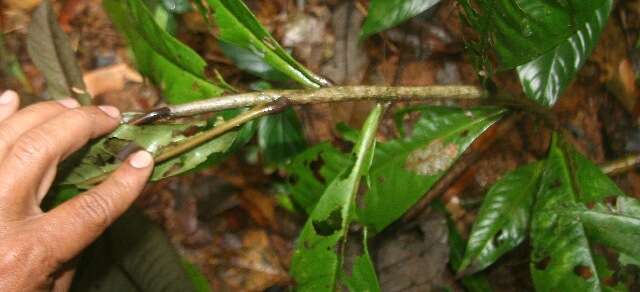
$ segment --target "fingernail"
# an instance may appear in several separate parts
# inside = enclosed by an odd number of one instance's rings
[[[70,109],[74,108],[79,107],[79,104],[77,100],[70,98],[67,99],[57,100],[58,103],[67,108],[71,108]]]
[[[0,96],[0,105],[6,105],[10,104],[15,100],[19,97],[18,96],[16,92],[11,90],[8,90],[1,94]]]
[[[98,106],[98,108],[111,117],[115,119],[118,119],[120,116],[120,111],[115,107],[111,106],[101,105],[102,106]]]
[[[141,169],[144,168],[149,167],[153,162],[153,158],[149,152],[145,151],[138,151],[130,157],[129,162],[129,164],[135,168]]]

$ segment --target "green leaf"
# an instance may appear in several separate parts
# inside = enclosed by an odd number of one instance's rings
[[[221,87],[208,81],[205,77],[206,62],[194,51],[180,42],[160,27],[155,21],[151,13],[141,0],[105,0],[104,5],[112,20],[117,27],[126,36],[133,51],[138,69],[145,75],[150,77],[163,92],[169,103],[181,103],[218,96],[225,92]]]
[[[461,265],[465,251],[465,246],[467,245],[457,229],[453,220],[449,217],[447,217],[447,223],[449,231],[449,236],[448,238],[450,247],[449,260],[450,267],[455,271],[460,270]],[[467,292],[485,292],[492,291],[491,287],[486,277],[481,274],[476,274],[472,275],[464,276],[460,279]],[[444,209],[441,202],[439,202],[439,208]]]
[[[61,181],[62,185],[75,185],[82,188],[91,187],[83,183],[89,180],[110,173],[120,164],[116,156],[132,143],[139,147],[148,151],[153,154],[157,154],[170,145],[181,142],[188,138],[185,132],[194,130],[201,131],[209,127],[205,123],[195,122],[186,124],[163,124],[140,126],[122,125],[108,136],[101,139],[91,144],[85,151],[81,151],[65,162]],[[223,135],[193,149],[180,156],[156,165],[151,180],[156,180],[186,172],[195,168],[215,154],[222,155],[228,152],[238,137],[238,130]]]
[[[491,39],[484,44],[490,44],[495,49],[502,68],[515,68],[551,51],[570,37],[584,25],[590,23],[594,10],[601,7],[607,0],[574,0],[558,1],[536,0],[479,0],[475,1],[467,0],[458,0],[465,9],[466,18],[470,24],[480,32],[482,38]]]
[[[366,227],[363,231],[363,239],[362,241],[364,253],[356,258],[350,277],[345,277],[345,284],[351,292],[380,292],[381,290],[374,266],[371,259],[368,246],[369,233]]]
[[[294,110],[291,107],[283,112],[261,118],[258,124],[258,144],[264,157],[266,164],[280,164],[286,162],[287,160],[303,151],[307,145],[306,141],[302,132],[302,127]]]
[[[328,143],[323,143],[314,146],[297,155],[291,162],[285,166],[286,171],[290,174],[289,193],[294,202],[305,210],[307,214],[311,214],[328,183],[334,180],[340,173],[344,169],[348,167],[351,163],[349,156],[341,152]],[[319,169],[315,169],[316,165],[321,165]]]
[[[75,276],[71,291],[94,292],[102,291],[135,292],[170,291],[197,291],[192,282],[183,268],[181,259],[162,230],[148,220],[140,212],[129,211],[119,219],[107,230],[103,236],[84,252]]]
[[[615,250],[632,258],[636,261],[640,260],[640,232],[640,202],[633,198],[619,196],[613,205],[602,203],[598,203],[592,208],[587,208],[583,206],[575,206],[569,209],[559,209],[558,212],[563,213],[568,213],[567,216],[578,216],[583,224],[587,236],[592,240],[612,248]]]
[[[531,209],[537,192],[539,188],[539,181],[544,164],[540,162],[518,168],[519,169],[507,174],[493,185],[485,197],[483,204],[474,223],[468,242],[464,258],[460,266],[460,271],[465,274],[472,273],[482,270],[495,262],[498,258],[524,241],[529,226]]]
[[[271,81],[280,81],[280,82],[289,80],[289,77],[288,77],[268,64],[260,57],[249,50],[220,40],[219,44],[220,48],[226,57],[231,59],[237,67],[254,75],[263,79]]]
[[[47,90],[51,99],[62,99],[72,97],[76,98],[80,102],[85,105],[91,104],[91,96],[87,93],[80,68],[76,61],[75,54],[70,46],[69,40],[58,24],[57,19],[52,9],[50,0],[44,0],[35,11],[28,29],[27,44],[27,49],[30,56],[35,65],[39,68],[44,76],[47,83]]]
[[[594,204],[612,196],[619,196],[623,194],[598,167],[574,151],[555,135],[545,166],[541,181],[541,185],[533,211],[531,225],[532,253],[531,270],[535,286],[539,291],[603,291],[603,284],[600,278],[584,223],[578,216],[566,216],[566,213],[558,212],[559,209],[570,208],[587,204]]]
[[[477,137],[496,121],[504,111],[491,108],[481,108],[470,110],[465,110],[457,108],[433,107],[423,107],[421,119],[416,123],[410,136],[380,144],[376,148],[370,173],[367,179],[369,189],[364,198],[364,208],[359,211],[359,218],[375,232],[379,232],[402,215],[409,208],[419,200],[448,169]]]
[[[552,106],[568,86],[578,71],[584,64],[592,52],[607,21],[612,5],[612,0],[588,1],[580,0],[586,4],[592,3],[593,9],[584,11],[589,13],[589,17],[577,23],[577,31],[568,38],[561,42],[552,49],[522,65],[517,68],[519,77],[525,93],[530,98],[545,106]]]
[[[309,88],[316,88],[329,85],[327,81],[313,73],[299,63],[288,54],[280,45],[258,21],[245,4],[240,0],[206,0],[215,11],[215,20],[220,30],[219,38],[223,41],[246,49],[250,51],[254,54],[262,58],[265,62],[286,75],[290,78]]]
[[[353,218],[356,198],[361,179],[366,173],[369,166],[368,159],[375,144],[375,135],[382,113],[382,107],[377,105],[364,124],[360,139],[353,150],[353,157],[349,166],[343,169],[337,177],[328,185],[306,223],[296,243],[295,251],[292,260],[291,273],[297,284],[297,291],[333,291],[339,288],[339,276],[343,273],[341,256],[349,229],[349,225]]]
[[[361,39],[365,39],[374,34],[388,29],[397,25],[423,12],[432,7],[440,1],[438,0],[372,0],[370,6],[367,17],[364,22],[360,36]]]
[[[191,281],[194,286],[196,292],[212,292],[211,288],[207,279],[202,273],[202,272],[198,267],[187,260],[183,259],[182,263],[183,267]]]

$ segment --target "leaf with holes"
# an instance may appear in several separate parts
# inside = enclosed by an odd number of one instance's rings
[[[501,256],[523,242],[526,237],[530,219],[530,214],[534,199],[539,187],[539,181],[544,164],[540,162],[525,166],[507,174],[492,186],[486,196],[473,226],[468,242],[464,258],[460,267],[460,273],[467,274],[482,270],[492,264]]]
[[[265,62],[286,75],[290,78],[309,88],[315,88],[328,85],[327,81],[311,72],[290,56],[271,35],[258,21],[245,4],[240,0],[206,0],[210,6],[215,12],[215,20],[220,30],[219,38],[223,41],[249,50],[254,54],[262,58]]]
[[[370,172],[367,177],[368,191],[364,197],[363,207],[359,212],[359,217],[362,222],[372,228],[373,232],[379,232],[402,215],[409,208],[421,198],[461,155],[473,141],[500,117],[504,111],[492,108],[480,108],[469,110],[441,107],[424,107],[417,109],[423,114],[412,130],[412,134],[406,137],[380,144],[376,148]]]
[[[374,34],[388,29],[393,27],[423,12],[437,4],[441,0],[375,0],[371,1],[367,17],[364,22],[360,36],[361,39],[365,39]]]
[[[80,68],[76,61],[75,55],[71,48],[68,38],[59,25],[56,17],[52,9],[50,0],[44,0],[39,6],[34,13],[28,29],[27,42],[27,46],[28,52],[35,65],[40,69],[47,83],[47,90],[51,98],[56,99],[62,99],[72,97],[78,99],[81,103],[86,105],[91,104],[91,96],[87,93]]]
[[[587,11],[591,14],[581,22],[577,22],[577,31],[552,49],[548,51],[527,63],[517,67],[518,74],[525,93],[530,98],[545,106],[552,106],[568,86],[578,71],[584,64],[589,57],[607,21],[612,5],[612,0],[602,1],[581,1],[585,3],[592,3],[593,8]]]
[[[568,216],[557,210],[574,208],[600,202],[606,198],[624,195],[611,180],[587,159],[577,153],[555,135],[552,144],[541,180],[541,185],[533,211],[531,222],[532,257],[531,262],[531,271],[536,288],[541,291],[601,291],[603,287],[602,279],[599,278],[585,223],[577,216]]]
[[[116,26],[127,38],[135,56],[135,61],[138,68],[144,75],[149,76],[162,91],[170,103],[180,103],[214,97],[220,95],[225,92],[222,87],[212,83],[206,79],[205,74],[206,62],[193,50],[180,42],[164,30],[155,22],[152,14],[141,0],[105,0],[104,6]]]
[[[335,179],[343,169],[347,168],[350,163],[350,159],[348,155],[343,153],[328,143],[323,143],[314,146],[297,155],[292,161],[285,166],[291,180],[288,190],[293,201],[300,207],[305,210],[307,214],[311,214],[317,202],[320,198],[327,184]],[[320,165],[319,169],[315,168]]]
[[[343,247],[349,230],[349,225],[353,218],[353,211],[361,179],[367,172],[369,165],[368,159],[375,144],[375,136],[379,121],[382,115],[382,109],[379,104],[371,113],[365,123],[359,140],[353,150],[353,156],[348,166],[342,169],[337,177],[329,183],[323,194],[310,215],[297,241],[291,265],[291,273],[297,284],[298,291],[332,291],[340,289],[339,277],[343,273],[342,264]]]

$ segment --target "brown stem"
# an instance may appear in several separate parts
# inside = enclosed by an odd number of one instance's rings
[[[636,166],[640,164],[640,154],[633,154],[618,160],[612,161],[605,164],[601,166],[602,171],[606,174],[610,176],[614,176],[619,175],[628,171],[633,170]]]

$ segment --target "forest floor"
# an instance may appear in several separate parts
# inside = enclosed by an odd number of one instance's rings
[[[294,241],[305,218],[287,211],[278,205],[279,185],[286,182],[281,170],[265,168],[251,145],[213,168],[149,185],[137,205],[166,231],[180,253],[201,268],[215,291],[282,291],[292,284],[288,272]],[[464,48],[464,42],[472,32],[463,25],[455,0],[443,0],[439,5],[398,27],[359,43],[358,36],[368,1],[314,0],[246,0],[260,20],[293,55],[311,69],[338,84],[421,85],[448,84],[480,84]],[[470,148],[478,154],[464,161],[462,169],[437,194],[446,207],[446,215],[427,208],[419,210],[418,215],[390,227],[371,246],[383,291],[430,291],[448,288],[461,289],[447,263],[449,259],[447,216],[452,217],[460,234],[467,234],[486,190],[505,173],[525,163],[544,158],[551,133],[526,115],[517,115],[487,133]],[[617,1],[610,20],[594,53],[553,110],[560,122],[572,135],[574,145],[593,161],[602,164],[640,151],[639,104],[636,77],[640,70],[640,50],[637,45],[640,28],[640,0]],[[69,0],[56,2],[60,21],[75,48],[90,91],[103,103],[115,105],[124,110],[148,110],[162,103],[158,91],[136,72],[123,38],[112,26],[99,0]],[[39,0],[4,0],[0,7],[0,27],[4,35],[6,51],[0,50],[0,57],[14,55],[27,76],[28,87],[0,71],[0,89],[16,89],[29,101],[43,94],[44,80],[27,55],[24,40],[31,10]],[[246,90],[259,79],[239,70],[222,53],[213,34],[196,11],[177,16],[177,36],[197,51],[235,87]],[[310,144],[326,141],[342,146],[333,128],[341,121],[358,128],[372,105],[365,102],[343,105],[321,105],[297,108]],[[527,244],[523,244],[489,269],[487,276],[497,292],[531,290]],[[640,198],[640,172],[636,169],[616,175],[614,179],[627,194]],[[520,93],[516,75],[498,72],[498,86]],[[396,136],[389,118],[379,132],[379,139],[384,140]]]

